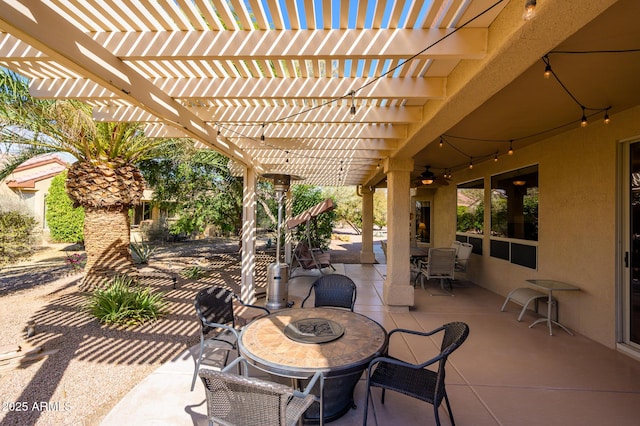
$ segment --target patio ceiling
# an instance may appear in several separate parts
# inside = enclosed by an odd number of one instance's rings
[[[415,158],[417,174],[432,158],[436,169],[454,168],[462,162],[454,153],[439,159],[429,152],[441,135],[454,130],[464,132],[462,121],[513,82],[544,55],[608,8],[616,0],[538,0],[538,17],[528,22],[522,21],[523,0],[344,1],[294,0],[174,0],[141,2],[129,0],[93,2],[74,0],[15,1],[0,0],[0,64],[30,79],[31,92],[36,97],[82,99],[93,106],[96,120],[144,122],[147,135],[189,137],[263,173],[284,173],[303,177],[306,183],[321,185],[375,185],[384,183],[383,164],[387,158]],[[490,154],[495,148],[460,142],[466,149]],[[551,124],[537,122],[538,129]]]

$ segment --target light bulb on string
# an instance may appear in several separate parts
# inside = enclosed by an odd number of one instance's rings
[[[356,112],[355,101],[354,99],[355,95],[355,91],[351,91],[351,102],[350,113],[351,119],[355,119]]]
[[[469,169],[473,169],[473,165],[472,158],[470,158],[469,167]]]
[[[265,138],[264,131],[265,125],[263,122],[262,127],[262,133],[260,137],[261,141],[265,142]]]
[[[498,155],[499,154],[495,153],[494,158],[494,162],[498,162]]]
[[[513,145],[512,147],[513,140],[510,140],[509,143],[508,155],[513,155]]]
[[[551,75],[552,72],[551,67],[549,63],[547,63],[545,67],[544,76],[547,79],[549,79]]]
[[[443,138],[441,136],[439,142],[439,147],[442,148],[444,144]]]
[[[582,109],[583,113],[582,114],[580,126],[584,128],[585,127],[589,124],[588,123],[585,111],[585,107],[583,106],[582,105]]]
[[[605,111],[604,119],[604,123],[607,124],[609,124],[611,120],[610,119],[609,115],[608,114],[608,107]]]

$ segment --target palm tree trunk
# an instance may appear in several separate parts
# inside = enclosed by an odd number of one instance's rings
[[[86,272],[82,287],[87,290],[104,285],[105,280],[117,274],[129,274],[136,270],[129,250],[130,242],[130,228],[128,210],[124,208],[118,209],[109,209],[89,208],[85,207],[85,218],[84,229],[85,247],[87,255]]]

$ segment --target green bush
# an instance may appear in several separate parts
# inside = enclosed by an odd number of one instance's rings
[[[97,289],[91,295],[87,307],[88,311],[103,323],[110,325],[133,326],[156,320],[165,313],[164,295],[153,291],[149,288],[141,288],[133,278],[123,275],[114,277],[106,287]]]
[[[26,214],[15,211],[0,211],[0,265],[14,263],[24,259],[28,259],[34,251],[35,243],[35,238],[34,233],[36,225],[36,220],[32,217]]]
[[[82,207],[74,208],[73,203],[66,193],[65,186],[65,182],[67,175],[66,170],[55,177],[52,181],[46,199],[46,219],[51,237],[54,241],[69,243],[82,243],[84,239],[83,229],[84,225],[84,210]]]

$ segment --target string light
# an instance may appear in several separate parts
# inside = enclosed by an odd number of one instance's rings
[[[441,135],[439,143],[439,147],[442,148],[444,144],[444,142],[442,137]]]
[[[494,162],[498,162],[498,155],[496,151],[494,158]]]
[[[581,106],[582,110],[582,114],[580,126],[584,128],[585,127],[588,125],[587,119],[585,111],[586,108],[583,106]]]
[[[265,141],[265,137],[264,132],[265,125],[263,122],[262,127],[262,133],[260,138],[263,142]]]
[[[470,158],[469,165],[469,169],[473,169],[473,162],[471,156]]]
[[[350,92],[351,96],[351,104],[350,111],[351,119],[354,119],[356,114],[355,100],[354,99],[355,95],[355,91],[352,91]]]
[[[549,63],[547,63],[545,67],[544,76],[547,80],[550,77],[552,72],[551,67]]]
[[[513,145],[513,140],[510,140],[509,143],[508,155],[513,155],[513,148],[512,143]]]
[[[611,120],[610,119],[610,118],[608,114],[608,109],[609,109],[608,107],[605,111],[604,119],[604,123],[607,124],[609,124]]]

